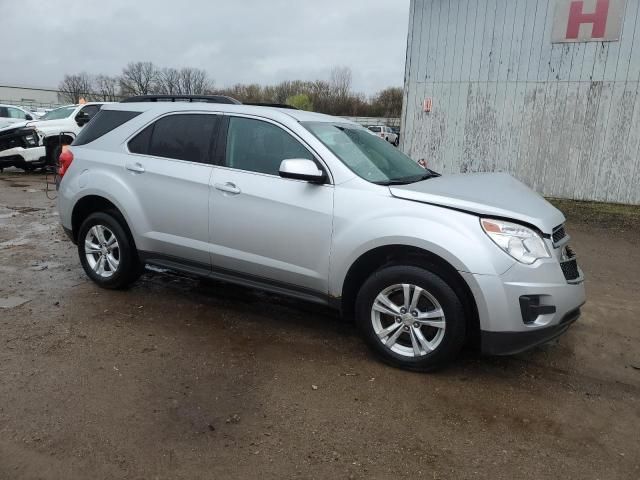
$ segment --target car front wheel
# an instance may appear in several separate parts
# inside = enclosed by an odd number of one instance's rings
[[[78,251],[81,263],[87,275],[97,284],[102,287],[113,289],[125,288],[137,279],[143,270],[132,241],[122,225],[123,219],[118,219],[119,215],[105,212],[98,212],[92,214],[85,220],[80,228],[78,238]]]
[[[457,356],[465,342],[466,322],[463,305],[455,292],[447,282],[431,271],[413,266],[391,266],[379,270],[366,280],[359,293],[356,302],[356,320],[369,346],[386,362],[397,367],[419,371],[430,371],[443,367]]]

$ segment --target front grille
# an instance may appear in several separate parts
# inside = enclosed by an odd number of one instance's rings
[[[560,265],[565,278],[568,281],[576,280],[579,276],[579,273],[576,258],[574,257],[570,259],[560,262]]]
[[[552,234],[553,243],[556,244],[566,236],[564,225],[561,225],[555,228]]]

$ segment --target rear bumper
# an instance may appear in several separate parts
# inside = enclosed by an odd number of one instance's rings
[[[519,353],[552,340],[566,332],[571,325],[580,317],[580,309],[578,308],[567,313],[558,324],[548,327],[528,331],[508,332],[481,331],[481,352],[490,355],[509,355]]]

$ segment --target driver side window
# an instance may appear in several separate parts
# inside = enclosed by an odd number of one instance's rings
[[[237,169],[279,176],[280,163],[286,159],[305,159],[314,160],[313,155],[297,140],[278,126],[259,120],[240,117],[230,117],[229,122],[226,149],[226,166]]]

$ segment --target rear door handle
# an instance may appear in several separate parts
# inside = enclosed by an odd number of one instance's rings
[[[132,172],[141,173],[145,172],[145,168],[138,162],[134,163],[127,163],[125,166],[126,169],[132,171]]]
[[[230,182],[226,182],[225,184],[215,183],[214,186],[217,189],[221,191],[233,194],[237,194],[241,193],[241,190],[234,183]]]

